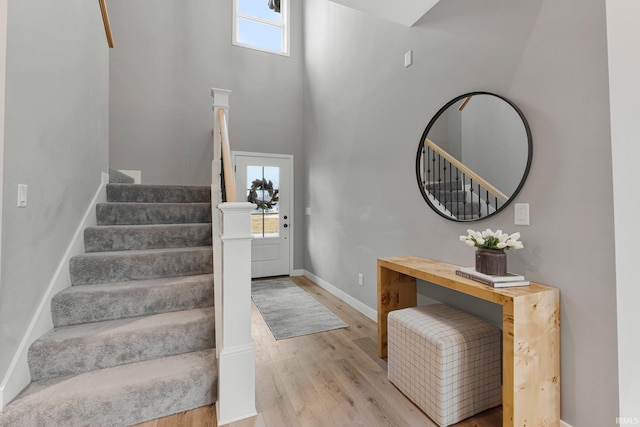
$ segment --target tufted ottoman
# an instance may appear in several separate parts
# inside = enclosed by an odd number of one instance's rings
[[[436,304],[393,311],[388,314],[388,379],[440,426],[448,426],[483,411],[501,404],[501,329],[464,312],[442,304]]]

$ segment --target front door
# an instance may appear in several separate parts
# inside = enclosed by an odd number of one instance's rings
[[[249,201],[257,204],[257,208],[252,212],[251,227],[253,239],[252,244],[252,278],[286,275],[290,275],[291,243],[292,231],[291,188],[292,190],[291,175],[293,156],[235,152],[233,154],[236,173],[236,179],[238,195],[238,201]]]

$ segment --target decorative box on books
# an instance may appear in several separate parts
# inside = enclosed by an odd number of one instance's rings
[[[512,273],[508,273],[505,275],[490,275],[478,272],[474,267],[463,267],[455,271],[457,275],[476,281],[495,288],[506,287],[528,286],[531,283],[523,276]]]

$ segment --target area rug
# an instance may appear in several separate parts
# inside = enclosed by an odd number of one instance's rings
[[[275,279],[257,280],[252,282],[252,299],[258,308],[276,340],[284,339],[347,327],[349,326],[308,293],[296,285],[288,278],[277,278]]]

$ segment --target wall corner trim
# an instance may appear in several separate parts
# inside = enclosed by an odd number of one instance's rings
[[[51,299],[57,293],[71,285],[68,263],[71,257],[79,254],[84,253],[84,228],[96,225],[96,203],[106,202],[106,189],[105,174],[102,172],[100,185],[90,202],[72,238],[55,271],[18,348],[0,385],[0,411],[23,390],[31,381],[27,358],[30,345],[41,336],[53,328],[51,313]]]
[[[304,276],[313,281],[321,287],[333,295],[346,303],[373,321],[377,323],[377,311],[371,308],[365,304],[353,297],[307,270],[304,270]]]

